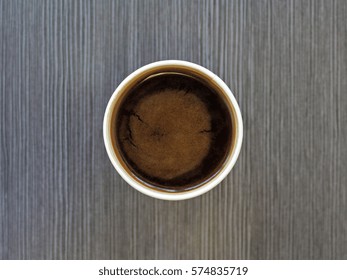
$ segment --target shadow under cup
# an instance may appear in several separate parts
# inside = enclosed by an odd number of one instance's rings
[[[113,106],[109,130],[113,151],[120,165],[127,175],[144,187],[161,192],[172,193],[186,192],[199,188],[208,183],[222,172],[234,151],[237,134],[237,125],[234,120],[236,112],[227,94],[214,78],[196,69],[183,65],[162,65],[131,75],[118,87]]]

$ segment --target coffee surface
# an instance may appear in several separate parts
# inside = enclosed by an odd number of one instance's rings
[[[230,116],[226,107],[219,95],[204,83],[192,77],[180,74],[168,73],[150,77],[136,86],[125,98],[117,117],[116,128],[116,137],[124,161],[137,177],[156,187],[177,190],[189,188],[206,180],[214,174],[225,158],[230,144],[231,132]]]

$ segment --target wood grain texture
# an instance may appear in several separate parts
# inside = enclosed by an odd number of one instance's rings
[[[0,259],[347,259],[347,2],[343,0],[319,1],[158,1],[12,1],[0,0],[0,252]],[[105,107],[114,89],[132,71],[145,64],[162,59],[181,59],[201,64],[219,75],[231,88],[240,105],[244,120],[244,143],[238,162],[228,177],[216,188],[203,196],[187,201],[176,202],[160,201],[146,196],[129,187],[114,170],[107,156],[102,140],[102,123]]]

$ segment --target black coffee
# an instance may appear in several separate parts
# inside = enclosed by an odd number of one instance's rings
[[[135,176],[153,187],[175,191],[180,191],[193,188],[213,177],[223,164],[231,147],[232,129],[230,113],[222,98],[207,84],[193,77],[175,73],[164,73],[158,75],[154,75],[144,80],[131,90],[123,100],[116,118],[115,137],[122,157],[125,163]]]

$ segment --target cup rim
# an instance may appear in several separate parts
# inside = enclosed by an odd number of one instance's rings
[[[222,79],[212,72],[204,67],[191,62],[180,60],[162,60],[142,66],[127,76],[114,91],[107,105],[104,116],[103,123],[103,135],[105,147],[109,158],[114,167],[122,178],[131,186],[142,193],[158,199],[169,200],[184,200],[199,196],[209,191],[218,185],[229,173],[235,164],[241,150],[243,135],[243,125],[242,118],[239,106],[234,96],[229,88]],[[112,143],[110,132],[110,128],[112,120],[113,109],[117,100],[117,95],[122,92],[125,86],[139,75],[153,68],[161,67],[163,66],[182,66],[187,67],[202,73],[210,78],[220,87],[228,98],[233,108],[236,126],[237,131],[232,155],[227,159],[224,165],[224,169],[208,182],[196,188],[181,192],[167,192],[154,189],[147,186],[137,181],[129,175],[122,165],[115,152]]]

